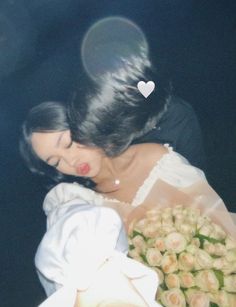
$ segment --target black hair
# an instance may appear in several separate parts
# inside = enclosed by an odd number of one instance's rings
[[[167,109],[170,100],[171,90],[171,84],[160,77],[151,67],[150,61],[137,58],[126,60],[124,67],[103,76],[98,80],[89,83],[89,88],[83,85],[78,89],[69,108],[69,121],[72,139],[77,142],[91,146],[96,146],[103,149],[108,156],[116,156],[120,154],[129,147],[129,145],[155,127]],[[155,90],[146,100],[137,89],[137,83],[142,80],[147,81],[151,80],[155,82]]]
[[[68,130],[69,128],[67,112],[67,107],[65,104],[58,102],[43,102],[30,110],[26,119],[22,125],[20,138],[19,145],[20,153],[26,165],[30,170],[33,173],[37,174],[41,176],[45,176],[49,177],[53,181],[47,186],[52,188],[53,184],[58,183],[64,181],[77,181],[82,184],[86,186],[93,187],[94,185],[91,180],[72,176],[65,175],[60,172],[55,168],[49,165],[43,161],[37,156],[32,147],[31,137],[33,133],[38,132],[44,132],[42,133]]]

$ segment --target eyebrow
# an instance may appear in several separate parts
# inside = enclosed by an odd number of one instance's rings
[[[64,134],[64,132],[62,132],[58,138],[58,139],[55,146],[57,149],[59,147],[62,137]],[[48,161],[53,157],[51,156],[47,158],[46,161],[46,162],[50,162]]]

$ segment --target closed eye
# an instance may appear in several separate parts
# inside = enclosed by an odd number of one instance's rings
[[[57,168],[59,166],[60,160],[58,160],[57,163],[56,163],[53,165],[51,165],[52,167]]]
[[[66,149],[70,148],[72,146],[73,142],[72,140],[69,144],[69,145],[66,146]]]

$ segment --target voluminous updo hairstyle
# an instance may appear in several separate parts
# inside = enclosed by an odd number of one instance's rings
[[[171,86],[169,82],[164,82],[157,72],[155,72],[147,56],[145,55],[141,57],[134,56],[123,60],[123,65],[115,71],[105,74],[87,86],[80,83],[69,109],[69,121],[72,139],[77,142],[91,146],[96,146],[103,149],[108,156],[116,156],[122,153],[134,141],[145,134],[157,125],[167,108],[171,92]],[[151,80],[155,82],[155,90],[146,100],[142,95],[137,88],[138,81],[149,81]]]

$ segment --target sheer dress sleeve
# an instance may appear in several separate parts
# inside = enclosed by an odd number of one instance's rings
[[[158,181],[162,181],[176,188],[186,188],[202,180],[206,181],[206,179],[203,171],[193,166],[181,155],[177,153],[167,144],[164,146],[168,148],[168,152],[159,160],[151,171],[149,175],[137,192],[132,204],[135,207],[143,203],[154,186]]]

